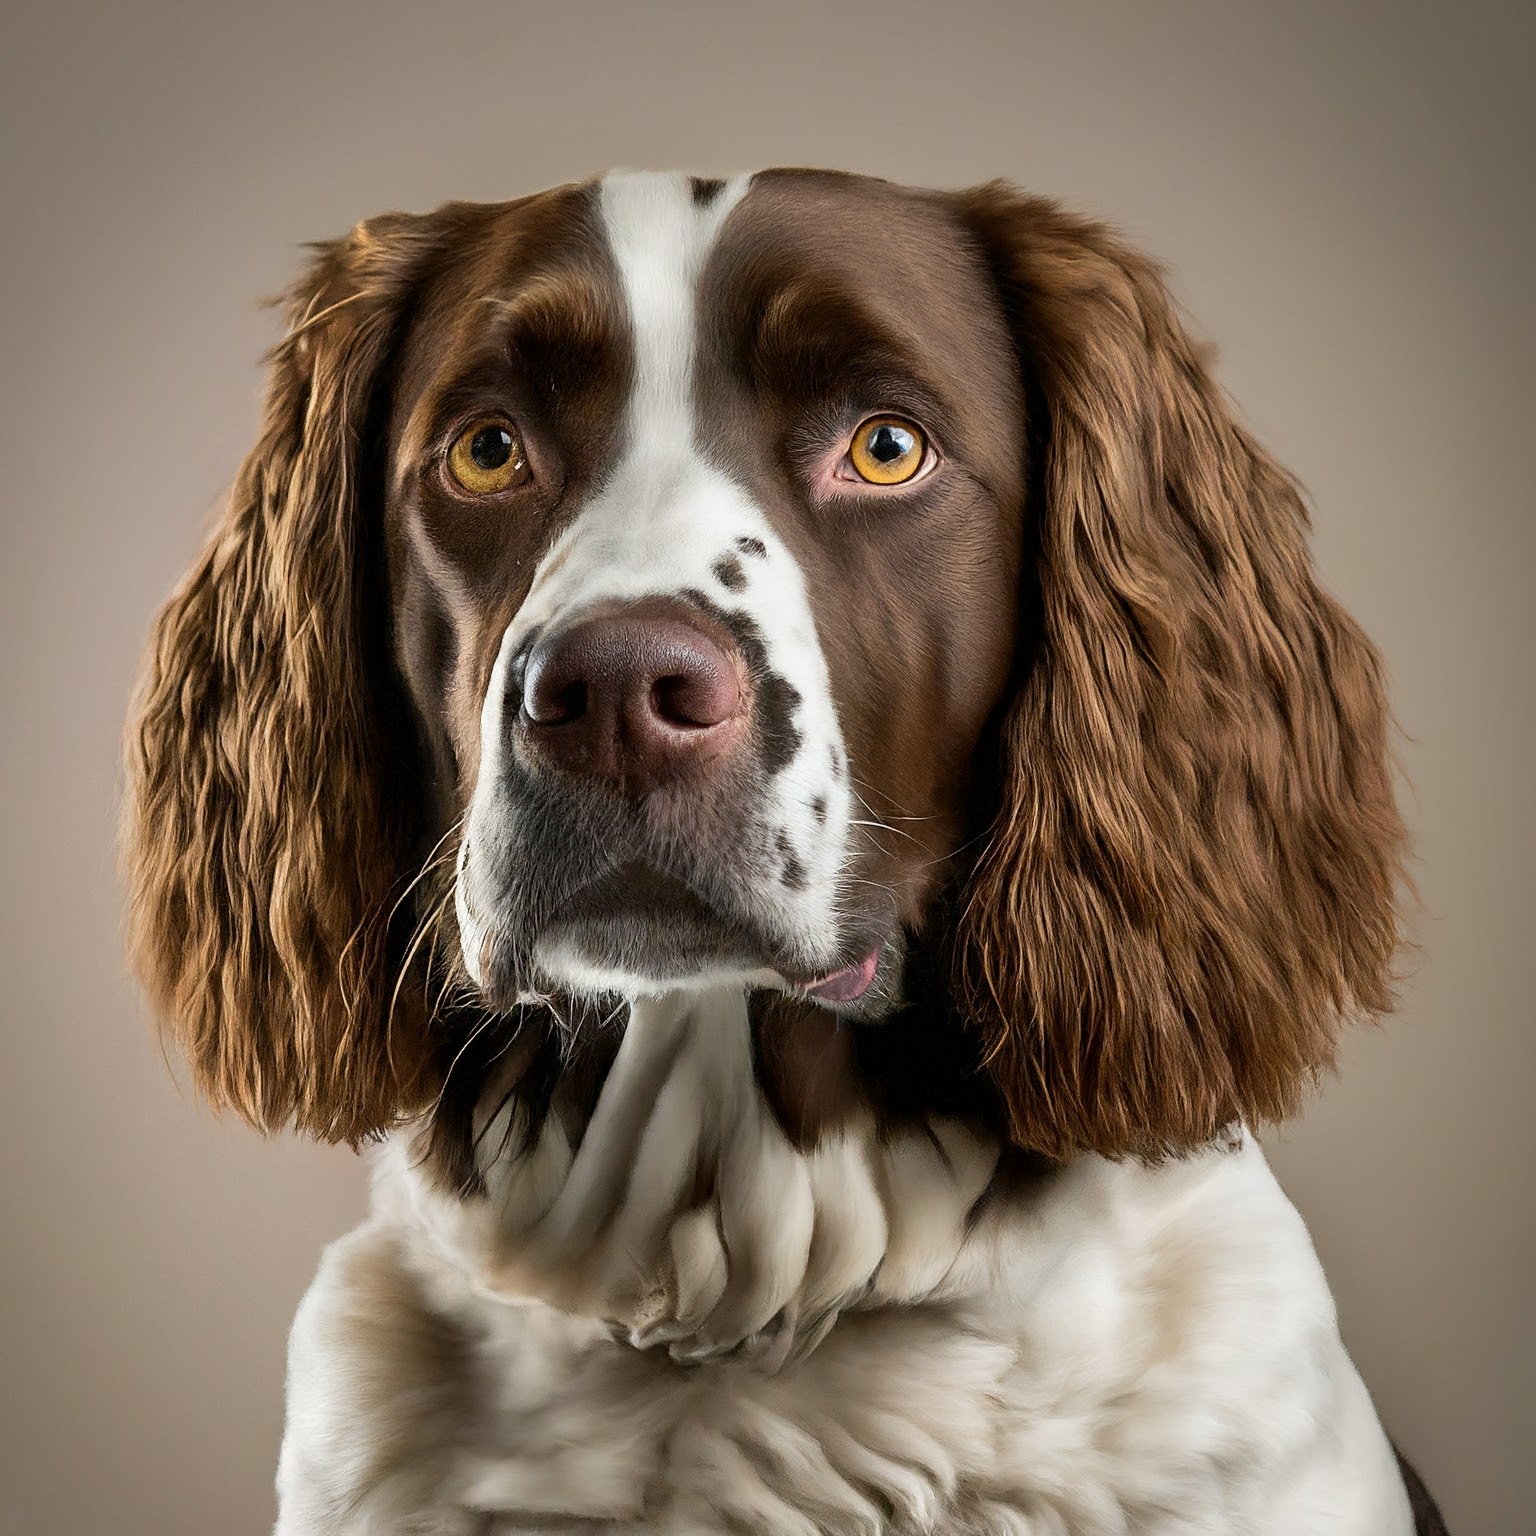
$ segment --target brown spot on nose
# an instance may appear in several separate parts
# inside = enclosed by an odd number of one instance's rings
[[[633,793],[642,793],[698,770],[729,751],[745,732],[740,660],[729,647],[684,617],[645,611],[622,611],[587,619],[539,639],[525,670],[519,727],[529,748],[547,764],[565,772],[610,780]]]

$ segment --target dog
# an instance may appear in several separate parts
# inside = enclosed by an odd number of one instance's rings
[[[373,218],[317,252],[289,295],[259,439],[202,556],[157,620],[130,735],[126,847],[133,955],[154,1004],[208,1099],[256,1124],[372,1148],[372,1215],[328,1250],[292,1328],[276,1529],[281,1536],[567,1532],[1387,1536],[1441,1528],[1347,1356],[1309,1235],[1268,1170],[1251,1128],[1289,1116],[1333,1058],[1340,1024],[1390,1008],[1404,855],[1379,658],[1311,571],[1299,487],[1237,421],[1152,263],[1105,226],[1001,183],[945,194],[837,173],[783,170],[730,179],[622,172],[510,202]]]

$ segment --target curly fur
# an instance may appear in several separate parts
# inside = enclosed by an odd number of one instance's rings
[[[262,429],[204,554],[157,619],[129,743],[126,839],[132,957],[151,997],[208,1099],[271,1131],[287,1124],[327,1140],[357,1142],[414,1108],[423,1097],[424,1023],[414,991],[397,987],[401,954],[390,921],[412,831],[391,765],[410,751],[384,680],[381,579],[362,538],[372,471],[362,455],[380,367],[388,353],[411,278],[430,249],[424,223],[398,215],[362,225],[347,239],[325,245],[287,300],[290,331],[274,352]]]
[[[1333,1060],[1338,1015],[1389,1009],[1404,828],[1394,807],[1380,661],[1357,627],[1314,580],[1304,541],[1307,519],[1296,483],[1238,424],[1179,321],[1156,267],[1099,224],[995,185],[964,200],[1013,325],[1036,416],[1037,640],[1002,731],[1002,805],[966,895],[957,937],[960,1006],[984,1036],[1017,1140],[1047,1153],[1160,1154],[1207,1143],[1224,1123],[1274,1121],[1293,1113],[1308,1082]]]

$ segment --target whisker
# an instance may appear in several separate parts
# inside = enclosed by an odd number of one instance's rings
[[[849,779],[850,787],[855,797],[870,815],[876,816],[880,814],[868,802],[859,791],[866,791],[892,803],[892,797],[882,790],[858,778],[850,772]],[[895,821],[918,822],[935,820],[939,819],[937,815],[919,816],[891,813],[887,819]]]
[[[847,824],[851,826],[867,827],[907,838],[920,847],[925,846],[919,838],[904,829],[893,827],[881,821],[865,819],[850,818]]]
[[[431,937],[435,947],[435,936],[446,912],[450,892],[446,898],[442,899],[418,921],[397,972],[386,1014],[386,1058],[394,1075],[396,1071],[395,1044],[395,1030],[399,1000],[406,981],[422,943]]]
[[[389,920],[393,920],[401,907],[427,876],[443,864],[457,857],[457,849],[445,850],[444,843],[462,829],[464,817],[461,813],[444,832],[434,845],[417,873],[405,887],[390,909]]]

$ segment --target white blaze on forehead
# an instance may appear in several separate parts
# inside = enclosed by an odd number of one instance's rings
[[[694,365],[698,279],[709,252],[730,212],[747,192],[750,176],[731,178],[707,203],[696,202],[690,177],[671,173],[617,172],[605,177],[599,188],[599,212],[624,297],[633,345],[633,373],[622,455],[597,496],[548,551],[512,628],[517,636],[581,602],[675,592],[689,586],[714,594],[710,566],[732,547],[730,501],[745,498],[699,457],[694,410]],[[742,522],[763,523],[762,514],[753,507]]]
[[[626,299],[634,342],[635,377],[630,405],[631,444],[651,452],[690,451],[693,447],[692,387],[697,285],[703,263],[729,213],[747,192],[750,176],[732,178],[704,205],[695,202],[690,177],[655,173],[612,173],[600,185],[600,212]]]
[[[482,710],[482,767],[472,803],[467,843],[474,843],[477,822],[489,828],[516,811],[502,802],[503,707],[509,661],[532,630],[568,624],[597,604],[697,592],[716,608],[749,621],[761,642],[767,667],[795,691],[796,752],[769,782],[754,813],[762,818],[759,841],[788,876],[765,878],[760,904],[808,944],[821,948],[837,942],[837,891],[847,848],[850,818],[846,757],[802,572],[759,505],[701,451],[695,413],[695,349],[699,331],[698,282],[709,253],[731,212],[748,191],[750,176],[731,178],[708,200],[699,201],[686,174],[623,172],[608,175],[599,186],[597,207],[624,299],[633,347],[633,374],[620,456],[591,498],[544,554],[523,604],[504,635]],[[719,573],[728,561],[732,581]]]

